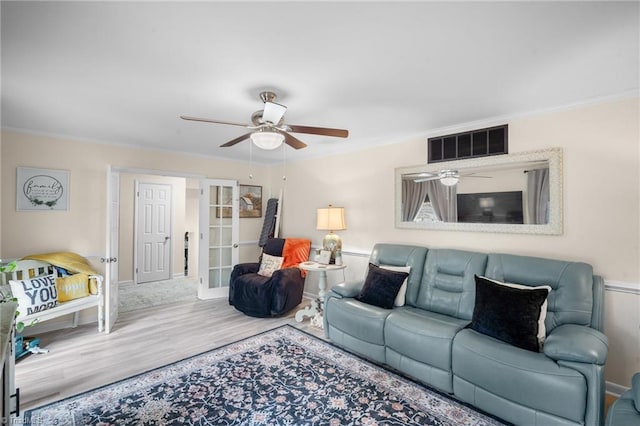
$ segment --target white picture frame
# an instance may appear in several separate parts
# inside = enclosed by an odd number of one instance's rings
[[[318,258],[318,263],[327,265],[330,263],[331,255],[331,251],[327,250],[321,250],[319,255]]]
[[[50,210],[65,211],[69,210],[69,171],[63,170],[46,169],[25,167],[17,167],[16,194],[16,211]]]

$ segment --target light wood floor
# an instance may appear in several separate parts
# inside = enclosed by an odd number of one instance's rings
[[[157,306],[120,314],[114,330],[111,334],[97,333],[95,325],[82,326],[39,335],[41,347],[51,350],[48,354],[30,355],[18,361],[16,368],[16,384],[20,389],[21,411],[55,401],[153,369],[284,324],[290,324],[321,337],[322,330],[310,326],[308,320],[298,324],[294,319],[295,309],[288,317],[263,319],[248,317],[229,305],[226,299],[186,302],[170,305]]]
[[[21,411],[81,393],[167,364],[285,324],[290,324],[323,338],[323,330],[310,326],[308,320],[298,324],[293,317],[295,309],[287,317],[263,319],[249,317],[229,306],[226,299],[217,300],[186,302],[170,305],[157,306],[121,314],[112,333],[108,335],[97,333],[94,324],[40,335],[41,347],[51,350],[48,354],[30,355],[19,361],[16,366],[16,382],[21,394]],[[615,398],[607,394],[606,403],[607,410]]]

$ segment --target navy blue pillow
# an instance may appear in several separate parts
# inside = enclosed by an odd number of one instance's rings
[[[404,281],[410,274],[403,272],[393,271],[381,268],[375,265],[370,263],[366,279],[360,294],[356,296],[356,300],[369,304],[387,309],[391,309],[395,299]]]
[[[504,286],[475,275],[476,289],[475,305],[470,327],[478,332],[503,341],[515,346],[535,352],[539,352],[542,348],[537,336],[538,332],[538,322],[542,307],[548,295],[548,289],[535,289],[527,290]]]

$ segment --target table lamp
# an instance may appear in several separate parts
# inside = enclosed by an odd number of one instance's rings
[[[331,251],[330,263],[334,265],[336,252],[342,250],[342,242],[339,236],[333,233],[333,231],[342,230],[346,230],[345,213],[343,207],[334,207],[330,205],[326,208],[317,208],[317,230],[327,230],[330,232],[323,238],[323,250]]]

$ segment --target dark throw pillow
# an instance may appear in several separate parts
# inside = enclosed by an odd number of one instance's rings
[[[537,352],[541,350],[541,344],[538,338],[538,323],[542,308],[550,291],[546,288],[540,288],[522,289],[500,284],[482,277],[475,276],[476,288],[475,306],[470,327],[476,331],[524,349]]]
[[[384,269],[370,263],[366,279],[362,289],[356,299],[362,302],[387,309],[391,309],[395,299],[404,281],[410,275],[405,272],[400,272]]]

